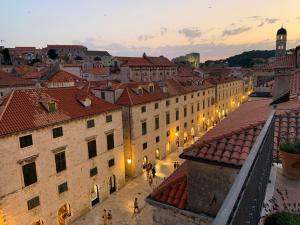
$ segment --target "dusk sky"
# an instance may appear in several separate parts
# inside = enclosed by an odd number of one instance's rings
[[[163,0],[49,0],[45,1],[31,0],[1,0],[0,28],[1,26],[0,40],[5,40],[0,44],[7,47],[22,46],[31,46],[44,47],[48,44],[81,44],[86,46],[91,50],[107,50],[113,55],[121,55],[140,56],[144,51],[149,55],[164,55],[170,58],[191,52],[200,52],[201,60],[222,58],[248,50],[259,49],[273,49],[275,45],[275,37],[277,29],[282,25],[288,30],[288,47],[294,47],[300,44],[300,0]]]

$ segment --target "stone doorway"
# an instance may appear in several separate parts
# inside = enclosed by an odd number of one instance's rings
[[[116,190],[116,180],[115,175],[112,175],[109,179],[109,186],[110,194],[114,193]]]
[[[64,204],[63,207],[62,205],[58,211],[58,225],[65,225],[66,223],[66,219],[71,216],[71,211],[70,204],[66,204],[68,203]]]
[[[90,194],[92,194],[91,203],[92,207],[99,203],[100,201],[99,189],[100,189],[98,185],[96,183],[93,187],[92,193]]]

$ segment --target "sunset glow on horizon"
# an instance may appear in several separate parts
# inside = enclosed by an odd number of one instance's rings
[[[248,50],[275,49],[275,33],[282,25],[288,30],[288,49],[300,44],[300,17],[299,13],[300,5],[300,0],[272,0],[268,1],[252,0],[200,0],[117,0],[105,1],[101,0],[45,1],[41,2],[34,0],[24,1],[10,0],[1,3],[2,12],[0,16],[0,23],[1,29],[0,38],[4,47],[29,46],[44,47],[48,44],[82,44],[93,50],[107,50],[113,55],[134,55],[139,56],[144,52],[150,55],[164,55],[170,58],[191,52],[200,52],[201,60],[222,58]]]

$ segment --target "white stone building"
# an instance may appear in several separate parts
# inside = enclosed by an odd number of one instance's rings
[[[120,108],[86,93],[75,88],[43,89],[19,90],[12,92],[0,107],[0,147],[1,151],[0,178],[0,224],[9,225],[26,225],[30,224],[39,225],[63,225],[70,222],[87,211],[123,186],[125,181],[122,122],[122,113]]]
[[[168,59],[163,56],[157,57],[152,57],[148,56],[144,53],[142,57],[114,57],[112,60],[112,75],[120,80],[120,81],[125,82],[133,81],[137,82],[146,81],[158,81],[168,79],[172,77],[177,75],[177,66]]]

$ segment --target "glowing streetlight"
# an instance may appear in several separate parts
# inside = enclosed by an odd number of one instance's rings
[[[128,158],[127,161],[128,164],[131,164],[132,163],[132,159],[130,158]]]

